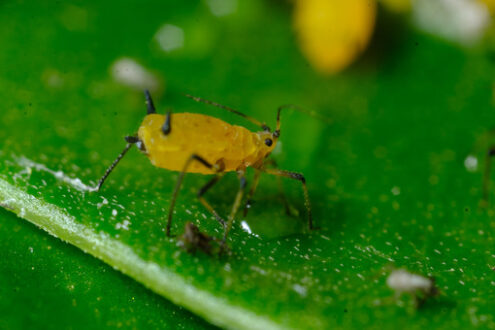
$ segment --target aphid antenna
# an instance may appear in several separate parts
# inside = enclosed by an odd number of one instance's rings
[[[292,104],[286,104],[278,107],[277,112],[277,118],[276,129],[274,133],[276,136],[280,135],[281,117],[281,111],[285,109],[289,109],[298,111],[299,112],[304,114],[322,121],[328,124],[332,124],[332,120],[328,117],[324,116],[313,110],[308,110],[296,105]]]
[[[270,131],[270,129],[266,124],[259,121],[258,120],[243,113],[230,107],[208,100],[195,96],[185,93],[181,93],[185,96],[197,102],[208,104],[223,109],[240,116],[254,124],[260,127],[265,131]]]
[[[144,90],[146,106],[147,106],[147,114],[152,114],[156,113],[156,110],[152,100],[151,96],[149,92],[149,90],[145,89],[147,90]]]

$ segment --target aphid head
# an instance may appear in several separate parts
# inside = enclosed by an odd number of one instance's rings
[[[264,150],[266,155],[272,152],[276,145],[278,138],[276,135],[268,130],[267,130],[262,131],[257,133],[262,143],[262,147]]]

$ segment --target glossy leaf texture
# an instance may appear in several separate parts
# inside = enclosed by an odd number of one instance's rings
[[[0,264],[0,316],[0,328],[5,329],[23,329],[30,328],[59,329],[64,328],[79,329],[111,327],[116,328],[170,328],[183,329],[200,328],[209,329],[213,327],[182,308],[153,293],[138,283],[113,269],[109,266],[68,244],[48,235],[31,224],[2,209],[0,213],[0,231],[2,238],[0,242],[2,260]]]
[[[313,72],[299,52],[291,27],[290,6],[278,1],[237,1],[236,12],[220,17],[214,1],[178,3],[152,1],[118,4],[91,2],[52,5],[29,4],[12,1],[1,5],[0,92],[2,96],[0,163],[0,204],[61,239],[97,257],[161,295],[217,325],[235,328],[307,328],[360,327],[374,323],[384,328],[411,327],[494,327],[495,266],[493,209],[479,209],[483,158],[491,137],[488,130],[493,126],[493,57],[483,49],[463,50],[428,36],[418,34],[392,16],[379,12],[375,35],[361,61],[340,75],[326,79]],[[295,103],[331,119],[331,123],[292,110],[282,114],[281,146],[273,154],[281,168],[305,173],[312,202],[316,231],[306,233],[304,208],[300,184],[286,180],[282,183],[294,212],[286,215],[275,178],[263,176],[249,215],[239,215],[228,243],[232,253],[222,257],[186,253],[164,234],[167,210],[178,174],[153,167],[146,158],[134,149],[123,159],[101,192],[88,192],[85,187],[93,185],[125,145],[123,136],[135,133],[146,111],[142,91],[123,85],[113,63],[129,58],[148,70],[146,82],[152,89],[158,111],[200,112],[255,129],[238,117],[184,98],[186,92],[226,104],[273,125],[277,106]],[[221,228],[196,198],[196,192],[209,178],[199,175],[188,175],[179,197],[171,232],[179,236],[189,220],[209,234],[221,236]],[[384,281],[392,269],[402,268],[435,278],[442,294],[416,310],[410,296],[395,297]],[[234,174],[229,174],[205,196],[221,214],[227,214],[239,185]],[[478,162],[478,169],[464,165],[470,153]]]

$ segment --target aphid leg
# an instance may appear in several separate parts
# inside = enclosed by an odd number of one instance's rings
[[[485,165],[483,179],[483,192],[482,201],[484,206],[488,206],[489,204],[489,197],[491,173],[492,161],[492,157],[495,156],[495,146],[491,146],[488,151],[485,160]]]
[[[127,143],[126,147],[124,149],[119,155],[107,169],[104,174],[98,182],[98,183],[94,190],[99,191],[106,179],[119,162],[124,156],[127,152],[132,146],[140,141],[136,136],[126,136],[125,139]]]
[[[304,177],[302,174],[288,171],[276,169],[262,169],[262,171],[268,174],[274,175],[277,176],[286,177],[300,181],[302,183],[305,201],[305,205],[307,210],[308,216],[308,226],[311,231],[313,229],[312,218],[311,207],[308,190],[307,189],[306,182]]]
[[[204,199],[203,195],[213,186],[223,177],[225,173],[221,172],[217,174],[210,180],[199,190],[197,195],[199,200],[215,217],[217,221],[221,222],[220,223],[223,227],[225,230],[227,224],[224,219],[222,219],[219,215],[208,202]]]
[[[243,214],[246,216],[251,207],[253,202],[252,198],[253,198],[255,192],[258,185],[261,173],[261,171],[256,169],[256,170],[250,190],[247,196],[247,199],[245,205]]]
[[[276,176],[279,193],[281,199],[285,210],[287,215],[291,216],[296,215],[300,214],[299,213],[289,202],[284,191],[282,181],[280,176]],[[278,166],[275,160],[271,158],[267,160],[266,160],[263,165],[264,167],[270,165],[274,167],[274,168],[278,168]]]
[[[197,161],[206,167],[210,169],[216,174],[217,174],[223,171],[223,167],[217,164],[213,165],[200,156],[196,154],[192,154],[187,160],[184,165],[182,170],[179,175],[177,182],[175,186],[170,204],[168,215],[167,225],[166,230],[166,235],[170,237],[170,231],[173,212],[176,200],[184,177],[190,165],[193,161]]]
[[[240,181],[240,186],[232,207],[231,212],[229,216],[227,226],[225,230],[224,235],[222,242],[222,246],[225,244],[227,236],[231,229],[233,222],[234,219],[241,204],[244,193],[247,183],[245,177],[245,172],[243,171],[239,171],[238,173],[238,177]]]

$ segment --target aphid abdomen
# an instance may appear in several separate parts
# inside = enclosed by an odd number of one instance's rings
[[[193,154],[199,155],[212,164],[224,163],[225,171],[235,171],[245,163],[245,159],[252,155],[257,149],[256,135],[243,127],[231,125],[216,118],[199,114],[180,113],[171,115],[172,127],[168,135],[162,133],[162,127],[166,117],[158,114],[151,114],[146,116],[138,132],[139,139],[143,142],[148,157],[154,166],[176,171],[181,171],[188,158]],[[187,171],[191,173],[213,174],[213,171],[197,163],[192,163]]]

